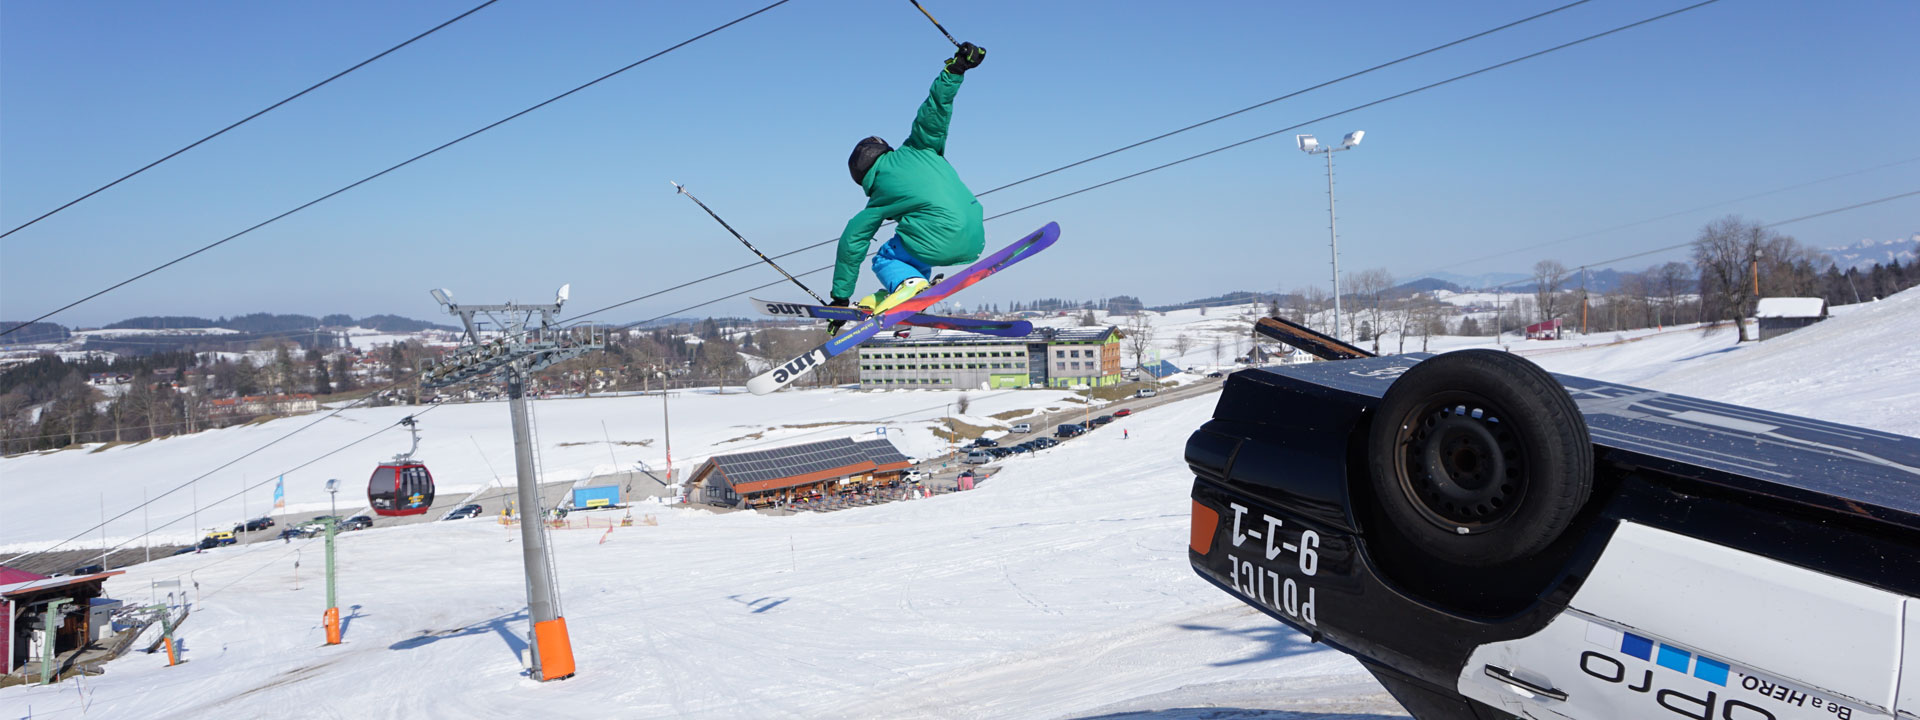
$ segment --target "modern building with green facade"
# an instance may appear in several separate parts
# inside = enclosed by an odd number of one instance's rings
[[[1005,338],[945,330],[928,336],[909,338],[873,338],[859,348],[860,385],[862,389],[886,389],[1066,387],[1083,384],[1104,385],[1121,383],[1119,364],[1119,333],[1115,327],[1059,329],[1041,328],[1024,338]]]

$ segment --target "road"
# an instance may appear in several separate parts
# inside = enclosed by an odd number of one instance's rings
[[[1132,397],[1097,408],[1083,408],[1044,414],[1036,418],[1021,419],[1033,426],[1033,435],[1009,434],[999,439],[1003,445],[1022,442],[1026,439],[1043,435],[1052,436],[1058,425],[1081,422],[1127,408],[1137,413],[1169,403],[1219,392],[1224,378],[1206,378],[1175,388],[1160,389],[1155,397],[1147,398]],[[952,455],[923,461],[915,467],[930,476],[928,481],[936,490],[949,491],[957,488],[959,474],[972,466],[963,462],[966,451],[960,450]],[[1126,418],[1118,418],[1113,423],[1090,429],[1088,434],[1124,431]],[[999,461],[982,465],[977,473],[993,474]],[[1074,442],[1071,438],[1061,440],[1062,444]]]

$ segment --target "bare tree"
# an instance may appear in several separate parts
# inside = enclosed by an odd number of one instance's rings
[[[1193,348],[1194,340],[1188,334],[1183,333],[1176,335],[1174,341],[1174,346],[1177,355],[1183,356]]]
[[[1144,356],[1150,351],[1153,332],[1153,326],[1147,314],[1143,313],[1134,316],[1129,319],[1125,333],[1128,352],[1134,357],[1134,364],[1136,368],[1142,366]]]
[[[1451,307],[1426,295],[1412,295],[1403,301],[1400,343],[1400,352],[1405,353],[1405,340],[1408,335],[1418,332],[1422,339],[1420,352],[1428,352],[1428,340],[1433,334],[1446,332],[1446,317]]]
[[[958,396],[954,403],[955,407],[960,415],[966,415],[971,403],[971,399],[967,393],[963,393]]]
[[[1324,326],[1322,322],[1316,322],[1316,316],[1327,308],[1330,303],[1330,296],[1327,290],[1316,286],[1308,286],[1295,289],[1292,295],[1301,311],[1300,322],[1308,327],[1318,329]]]
[[[1374,352],[1379,352],[1378,341],[1388,330],[1391,324],[1387,294],[1394,286],[1394,277],[1383,267],[1363,271],[1349,278],[1350,293],[1354,296],[1355,320],[1361,312],[1365,314],[1368,320],[1365,327],[1366,340],[1372,343]]]
[[[1745,342],[1749,339],[1743,318],[1747,316],[1750,304],[1755,300],[1749,280],[1749,264],[1756,262],[1762,249],[1780,236],[1758,224],[1735,216],[1727,216],[1709,224],[1701,230],[1693,244],[1693,260],[1700,273],[1702,297],[1713,316],[1733,319],[1738,329],[1738,342]]]
[[[1692,270],[1685,263],[1675,262],[1668,262],[1655,269],[1654,289],[1663,299],[1665,312],[1664,319],[1665,323],[1679,323],[1679,297],[1681,289],[1685,287]]]
[[[1568,271],[1558,260],[1540,260],[1534,267],[1533,272],[1535,287],[1536,305],[1540,312],[1540,322],[1550,321],[1559,315],[1560,309],[1558,302]]]
[[[1213,365],[1217,368],[1220,364],[1225,342],[1222,338],[1216,336],[1212,347],[1213,353]]]

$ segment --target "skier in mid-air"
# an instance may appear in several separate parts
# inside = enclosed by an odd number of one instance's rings
[[[929,275],[934,267],[969,263],[979,258],[984,248],[983,212],[979,202],[944,156],[953,103],[966,71],[982,63],[986,50],[971,43],[962,43],[937,77],[919,109],[906,142],[897,150],[877,135],[860,141],[849,158],[849,172],[869,198],[865,208],[850,219],[839,241],[831,305],[847,306],[855,291],[865,254],[883,220],[897,220],[896,235],[881,246],[871,265],[883,288],[856,303],[870,313],[884,312],[930,287]],[[828,334],[836,336],[843,322],[829,322]]]

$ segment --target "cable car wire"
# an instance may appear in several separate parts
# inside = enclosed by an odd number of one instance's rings
[[[997,219],[1154,172],[1213,154],[1236,148],[1316,122],[1319,122],[1435,88],[1601,38],[1640,26],[1678,15],[1705,6],[1719,2],[1720,0],[1706,0],[1671,11],[1640,20],[1377,100],[1336,112],[1302,123],[1297,124],[1100,183],[1062,194],[1008,211],[999,213],[983,219],[983,221]],[[787,2],[788,0],[781,0],[693,38],[534,106],[509,117],[455,140],[421,155],[282,214],[267,223],[298,211],[299,210],[338,194],[377,177],[463,140],[478,134],[587,87],[597,83],[654,58],[736,24]],[[571,317],[559,322],[573,322],[592,315],[656,296],[752,267],[759,266],[762,263],[754,262],[662,290],[633,298],[616,304]],[[784,279],[768,283],[690,306],[648,319],[613,327],[614,329],[628,329],[679,313],[688,311],[734,298],[783,283]],[[319,422],[354,406],[348,405],[221,466],[197,478],[192,483],[240,460],[311,427]],[[238,234],[142,274],[93,295],[29,322],[36,322],[99,295],[238,236]],[[828,240],[806,246],[773,257],[777,259],[823,246],[837,240]],[[1906,196],[1904,194],[1825,212],[1825,215]],[[106,524],[106,522],[111,522],[112,518],[46,550],[51,551]],[[819,273],[832,269],[832,265],[826,266],[805,272],[795,274],[796,277]],[[416,371],[391,383],[382,390],[396,387],[400,382],[410,379],[421,371]],[[146,505],[144,503],[128,510],[120,515],[115,516],[114,520]],[[344,449],[346,446],[329,452],[321,458]],[[168,491],[168,494],[187,486],[183,485]],[[33,553],[17,555],[11,560]],[[0,333],[3,335],[14,330],[9,330]],[[239,494],[229,496],[223,500],[231,498]],[[255,228],[265,225],[264,223],[255,226]],[[430,409],[439,405],[430,406]],[[355,441],[354,445],[361,441]],[[150,498],[147,502],[153,502]]]
[[[74,540],[88,535],[107,524],[206,477],[270,446],[288,438],[344,411],[386,389],[391,389],[423,372],[416,369],[353,404],[338,409],[240,457],[111,518],[42,551],[21,553],[5,561],[1,565],[29,556],[52,551]],[[189,514],[163,524],[163,528],[189,518],[193,514],[265,485],[283,475],[296,471],[398,426],[397,422],[347,444],[326,452],[290,469],[270,475],[266,479],[195,509]],[[627,329],[735,298],[785,283],[785,278],[678,309],[643,320],[611,328]],[[1767,229],[1891,201],[1920,194],[1919,189],[1761,225]],[[1585,268],[1685,247],[1689,242],[1664,247],[1606,260],[1592,262],[1578,267]],[[148,530],[108,549],[116,550],[153,533]],[[795,274],[803,276],[824,272],[834,267],[830,265]],[[442,406],[442,404],[432,404],[412,415],[416,418]],[[1493,287],[1501,287],[1527,281],[1520,280]]]
[[[44,314],[15,327],[0,331],[1,337],[28,325],[41,321],[160,271],[350,190],[553,103],[652,60],[786,3],[791,0],[778,0],[773,3],[580,85],[450,141],[279,214],[259,223]]]
[[[1577,0],[1571,3],[1387,62],[1383,63],[1224,114],[1037,174],[999,186],[977,194],[984,195],[1006,189],[1043,177],[1170,137],[1228,118],[1370,73],[1489,35],[1584,4],[1591,0]]]
[[[1720,0],[1705,0],[1699,3],[1631,23],[1407,91],[1164,164],[983,218],[983,222],[1000,218],[1227,150],[1239,147],[1311,124],[1435,88],[1506,66],[1521,62],[1715,3]],[[981,196],[1132,148],[1212,122],[1209,120],[1044,172],[977,194]],[[760,262],[752,262],[673,287],[568,318],[571,321],[736,272],[760,266]],[[1409,59],[1574,6],[1569,5],[1403,58]],[[838,237],[794,249],[770,258],[776,260],[838,242]],[[1319,87],[1370,72],[1386,65],[1380,65],[1315,87]],[[1217,120],[1285,98],[1289,95],[1221,116]],[[796,277],[820,272],[795,273]]]
[[[1454,263],[1417,274],[1418,277],[1468,264],[1506,256],[1651,223],[1735,203],[1741,202],[1879,170],[1920,160],[1920,155],[1888,163],[1740,197],[1624,224],[1496,253]]]
[[[1542,50],[1396,94],[1233,143],[1101,183],[1096,184],[985,218],[989,220],[1020,212],[1096,189],[1121,182],[1231,149],[1239,147],[1313,124],[1429,90],[1561,50],[1719,2],[1721,0],[1705,0],[1698,3],[1654,16]]]
[[[461,14],[304,89],[167,155],[7,231],[0,234],[0,238],[4,238],[51,216],[217,137],[384,57],[499,1],[495,0],[486,0],[479,5]]]
[[[333,411],[286,434],[272,440],[170,489],[148,498],[144,501],[75,535],[37,552],[25,552],[17,554],[0,563],[4,565],[27,556],[51,552],[182,489],[188,488],[200,481],[243,460],[267,449],[376,396],[382,390],[376,390],[361,399]],[[211,507],[273,481],[280,476],[298,470],[396,427],[395,423],[334,449],[283,472],[268,476],[265,480],[243,487],[240,491],[211,502],[205,507]],[[108,549],[118,549],[133,541],[152,534],[151,529]],[[165,528],[190,516],[186,516],[164,523],[158,527]],[[427,409],[413,414],[415,418],[439,406],[431,405]],[[387,387],[395,387],[401,381],[396,381]],[[195,508],[192,513],[196,513],[202,508]]]
[[[1920,195],[1919,189],[1836,208],[1825,210],[1793,218],[1760,225],[1759,228],[1768,229],[1882,203],[1911,196]],[[1621,261],[1683,248],[1693,245],[1695,241],[1689,241],[1604,260],[1594,261],[1570,268],[1569,272],[1592,268]],[[1523,283],[1535,282],[1535,278],[1525,278],[1491,286],[1491,288],[1500,288]]]

